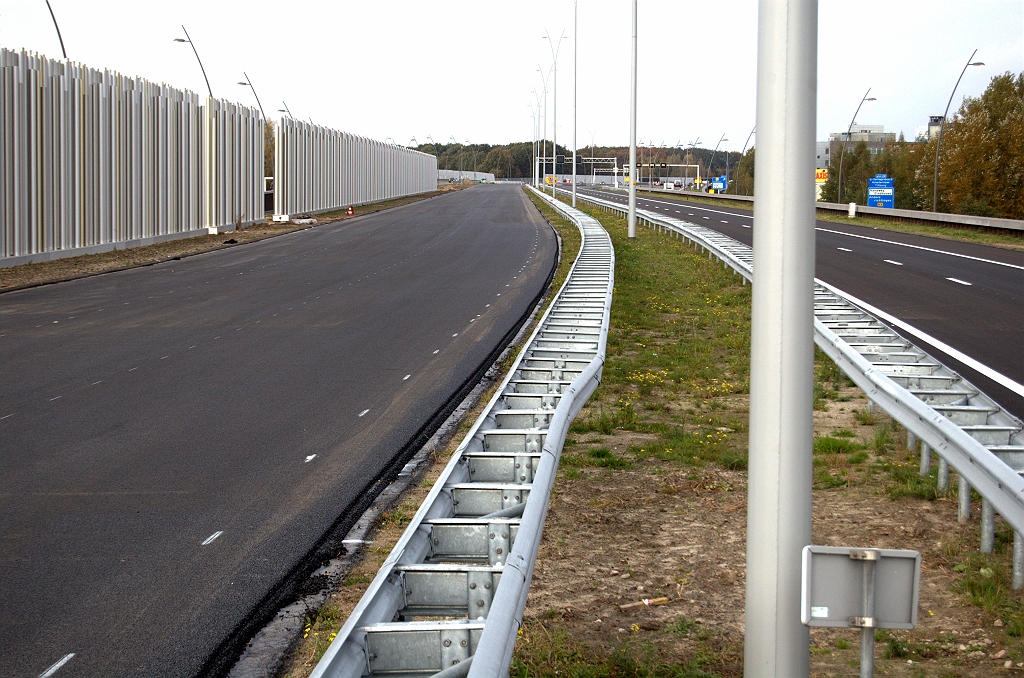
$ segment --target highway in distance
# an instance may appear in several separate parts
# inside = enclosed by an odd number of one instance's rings
[[[337,550],[346,511],[462,390],[469,387],[533,306],[553,271],[557,248],[555,235],[518,186],[481,186],[370,215],[170,262],[0,295],[0,544],[0,676],[38,676],[62,661],[56,676],[187,676],[226,670],[222,641],[252,632],[261,600],[266,610],[303,566]]]
[[[816,221],[816,277],[868,303],[948,345],[1019,384],[1024,381],[1024,252],[997,247],[820,220]],[[748,245],[753,246],[753,214],[752,210],[698,203],[638,194],[636,206],[718,231]],[[1018,418],[1024,418],[1024,397],[928,343],[926,339],[896,326],[897,332],[966,378]],[[577,189],[582,192],[625,204],[628,199],[622,192]]]

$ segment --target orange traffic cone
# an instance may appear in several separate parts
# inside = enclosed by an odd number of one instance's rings
[[[354,215],[354,211],[352,206],[349,206],[347,210],[347,214],[348,216],[352,216]]]

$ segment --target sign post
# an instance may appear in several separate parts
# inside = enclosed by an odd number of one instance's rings
[[[894,209],[894,179],[889,177],[885,174],[878,174],[868,180],[868,192],[867,201],[869,206],[872,207]]]

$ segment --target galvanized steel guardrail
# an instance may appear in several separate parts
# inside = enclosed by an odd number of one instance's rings
[[[609,236],[598,221],[551,198],[541,196],[580,228],[583,236],[581,249],[565,282],[480,417],[474,423],[374,579],[313,672],[313,678],[353,678],[359,676],[497,676],[507,674],[530,583],[561,451],[570,423],[599,384],[604,361],[614,278],[614,253]]]
[[[937,475],[939,490],[948,489],[950,467],[958,473],[959,520],[966,521],[970,516],[970,490],[972,486],[982,497],[981,550],[990,553],[994,545],[994,515],[997,511],[1014,529],[1013,562],[1013,586],[1019,590],[1024,584],[1024,424],[973,385],[856,304],[847,294],[816,278],[815,295],[815,342],[866,394],[872,404],[880,407],[908,430],[908,448],[920,451],[920,473],[929,475],[933,450],[940,460]],[[715,230],[638,208],[637,221],[684,238],[720,260],[749,281],[753,281],[753,249]],[[607,210],[625,214],[627,208],[615,202],[580,194],[576,197]]]
[[[1015,231],[1024,231],[1024,220],[980,216],[906,209],[880,208],[857,204],[855,213],[897,221],[909,221],[927,223],[932,225],[969,226]],[[749,206],[755,199],[751,196],[717,193],[713,194],[700,193],[695,196],[742,203]],[[849,204],[815,202],[816,210],[848,214]],[[693,191],[650,188],[642,188],[646,192],[686,196],[695,195]]]

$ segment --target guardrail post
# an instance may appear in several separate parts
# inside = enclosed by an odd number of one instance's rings
[[[915,450],[917,442],[917,436],[912,431],[908,429],[907,432],[907,450]]]
[[[919,473],[921,476],[925,476],[929,475],[931,467],[931,449],[928,444],[923,441],[920,441],[920,468]]]
[[[940,456],[938,461],[937,482],[937,490],[940,492],[947,492],[949,488],[949,465],[947,461]]]
[[[1013,554],[1012,587],[1015,590],[1021,590],[1024,586],[1024,537],[1018,532],[1014,531]]]
[[[981,539],[980,550],[982,553],[991,554],[994,550],[994,509],[991,503],[986,499],[982,498],[981,523]]]
[[[971,516],[971,506],[970,485],[964,476],[958,472],[958,522],[964,523],[970,520]]]
[[[813,322],[815,239],[814,186],[805,179],[813,173],[816,111],[817,44],[817,0],[760,0],[758,12],[757,126],[760,135],[755,175],[754,285],[752,315],[744,671],[746,678],[796,678],[809,676],[809,629],[800,623],[801,551],[811,540],[813,405]]]

